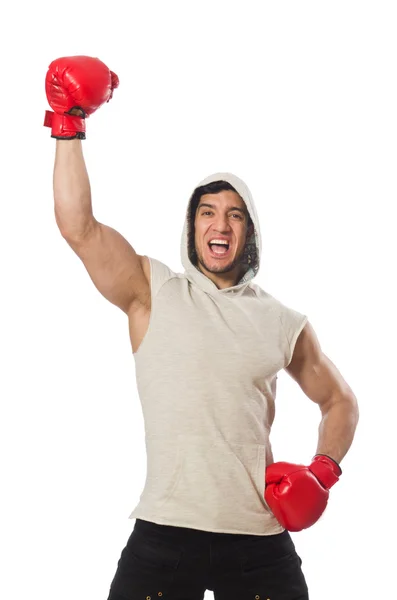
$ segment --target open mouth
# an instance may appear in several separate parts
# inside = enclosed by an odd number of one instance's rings
[[[211,256],[217,258],[222,258],[228,255],[230,251],[230,245],[226,243],[226,244],[209,243],[208,245],[210,253]]]

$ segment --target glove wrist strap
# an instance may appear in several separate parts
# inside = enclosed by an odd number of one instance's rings
[[[310,470],[317,478],[320,482],[326,489],[330,489],[339,479],[339,476],[343,473],[338,463],[326,455],[316,455],[313,460],[310,466]]]
[[[85,122],[84,118],[73,115],[69,115],[65,114],[61,115],[50,111],[46,111],[45,114],[44,126],[52,128],[51,137],[58,139],[86,139],[85,132]]]

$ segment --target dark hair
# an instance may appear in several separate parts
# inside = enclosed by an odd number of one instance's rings
[[[197,187],[194,192],[191,199],[190,210],[190,220],[194,228],[194,222],[197,209],[200,200],[203,195],[208,194],[213,194],[228,190],[234,191],[238,194],[237,190],[227,181],[220,180],[208,184],[203,186]],[[247,209],[248,226],[253,222]]]
[[[196,264],[195,247],[195,227],[194,225],[197,208],[201,197],[206,194],[213,194],[228,190],[234,191],[238,194],[237,190],[228,182],[223,180],[219,180],[196,188],[191,198],[188,217],[188,251],[189,257],[193,264]],[[247,208],[248,227],[252,224],[252,220]]]

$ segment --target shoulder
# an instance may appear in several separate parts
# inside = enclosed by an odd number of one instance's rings
[[[182,277],[182,275],[175,272],[163,262],[155,258],[144,255],[141,258],[142,268],[151,287],[152,296],[157,294],[161,287],[167,282]]]
[[[273,315],[279,319],[284,330],[286,331],[287,337],[290,337],[291,333],[297,329],[295,328],[302,329],[307,321],[307,315],[293,308],[268,292],[264,290],[257,284],[251,284],[250,287],[261,302]]]
[[[258,300],[262,303],[270,308],[276,313],[280,316],[283,311],[288,308],[277,298],[262,288],[257,284],[251,283],[249,286]]]

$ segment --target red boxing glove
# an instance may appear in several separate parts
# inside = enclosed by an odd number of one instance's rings
[[[266,468],[265,481],[266,485],[265,492],[265,499],[274,515],[282,526],[289,531],[300,531],[313,525],[321,516],[327,505],[329,494],[329,489],[338,481],[342,471],[337,462],[325,455],[316,455],[309,467],[285,462],[277,462]]]
[[[49,66],[45,82],[45,88],[48,101],[54,112],[46,111],[44,125],[52,128],[52,137],[59,139],[85,139],[85,118],[94,112],[103,104],[112,98],[114,89],[118,87],[119,83],[117,75],[108,69],[106,65],[97,58],[86,56],[71,56],[54,60]]]

